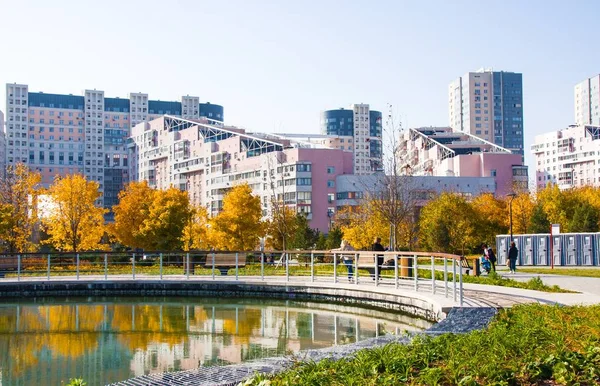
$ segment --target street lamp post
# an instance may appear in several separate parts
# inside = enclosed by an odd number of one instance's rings
[[[510,240],[512,243],[513,239],[513,226],[512,207],[512,202],[515,197],[516,197],[516,193],[511,193],[507,195],[507,196],[511,198],[509,202],[510,223]]]

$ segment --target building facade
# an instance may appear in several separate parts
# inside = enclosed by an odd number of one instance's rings
[[[482,69],[476,72],[470,72],[452,82],[449,86],[449,125],[456,131],[466,132],[522,155],[524,150],[523,93],[522,74],[510,72],[486,70]]]
[[[6,139],[4,119],[4,113],[0,110],[0,177],[4,176],[6,168]]]
[[[600,126],[600,75],[596,75],[581,82],[575,86],[574,90],[575,124],[582,126],[587,125]]]
[[[382,170],[383,166],[382,131],[382,115],[380,111],[370,110],[369,104],[354,104],[348,109],[328,110],[321,113],[321,134],[339,138],[339,147],[343,146],[344,150],[353,152],[354,166],[354,174],[361,175],[371,174]]]
[[[254,194],[260,197],[263,217],[267,218],[272,215],[274,203],[279,203],[307,216],[311,227],[327,232],[336,207],[336,177],[341,174],[351,174],[353,170],[353,153],[336,149],[314,147],[269,135],[254,133],[247,133],[242,129],[224,125],[220,122],[207,119],[192,120],[170,116],[164,116],[148,122],[141,122],[133,128],[129,149],[133,162],[129,172],[137,180],[146,180],[152,188],[163,189],[173,186],[188,192],[190,199],[194,204],[207,207],[210,214],[215,215],[222,209],[224,196],[235,184],[248,183]]]
[[[398,173],[403,175],[424,176],[481,177],[493,177],[496,185],[494,190],[499,197],[505,195],[517,189],[528,189],[528,177],[527,166],[524,166],[520,155],[478,137],[465,132],[455,132],[449,127],[424,127],[405,130],[400,140],[397,157]]]
[[[559,189],[568,189],[574,187],[587,185],[600,186],[600,126],[582,125],[573,125],[563,129],[536,136],[532,148],[535,158],[536,178],[536,186],[539,190],[549,183],[558,185]]]
[[[100,184],[103,206],[109,208],[118,202],[118,193],[129,179],[129,163],[126,142],[134,125],[167,114],[196,118],[205,117],[219,121],[223,121],[223,106],[200,103],[198,97],[183,96],[180,102],[151,101],[145,93],[130,93],[129,98],[107,98],[101,90],[85,90],[83,96],[30,92],[27,84],[6,84],[6,154],[3,158],[8,166],[23,163],[41,174],[43,185],[47,186],[51,184],[55,176],[79,173]]]

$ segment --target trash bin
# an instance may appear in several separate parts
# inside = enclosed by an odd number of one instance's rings
[[[478,258],[473,258],[471,262],[471,266],[473,267],[473,275],[475,276],[479,276],[481,275],[480,266],[480,259]]]
[[[412,278],[413,276],[413,258],[409,257],[401,257],[399,260],[400,264],[399,269],[400,267],[400,276],[403,277],[408,277]]]

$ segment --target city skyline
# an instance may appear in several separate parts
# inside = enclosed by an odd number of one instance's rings
[[[406,127],[448,125],[447,85],[462,74],[483,67],[523,73],[525,158],[528,165],[532,163],[531,146],[536,135],[575,123],[573,91],[576,84],[599,73],[595,53],[584,49],[591,39],[586,32],[599,5],[592,2],[563,3],[545,2],[485,4],[485,12],[472,1],[456,5],[434,2],[436,6],[382,2],[365,9],[356,3],[326,3],[318,5],[319,13],[312,12],[318,3],[309,3],[301,9],[286,4],[240,3],[215,4],[182,2],[171,5],[169,11],[177,15],[172,21],[161,20],[161,29],[144,28],[144,21],[162,16],[163,9],[153,2],[141,8],[137,2],[120,4],[108,2],[105,7],[84,13],[84,5],[69,1],[60,2],[61,12],[42,2],[21,3],[1,1],[8,5],[0,26],[0,35],[5,37],[4,53],[16,59],[0,62],[0,83],[24,83],[32,85],[32,91],[67,94],[85,87],[104,89],[111,96],[125,98],[131,90],[161,96],[161,100],[178,100],[183,93],[192,92],[203,101],[217,103],[227,107],[227,123],[262,132],[318,132],[320,112],[363,102],[386,114],[388,102]],[[187,34],[201,37],[203,31],[212,31],[199,46],[185,44],[191,40],[174,38]],[[32,27],[15,38],[10,38],[24,19]],[[578,20],[569,26],[571,34],[564,34],[557,27],[564,20]],[[60,58],[73,44],[78,46],[77,54],[65,61]],[[145,39],[133,39],[134,31],[144,30]],[[172,60],[178,48],[184,60]],[[39,38],[42,34],[53,43],[43,44]],[[499,21],[511,20],[510,31]],[[6,106],[5,97],[0,95],[0,106]],[[106,20],[112,20],[108,29],[104,29]],[[349,58],[340,66],[340,56]],[[584,54],[585,60],[571,59]],[[200,20],[201,28],[190,22]],[[105,47],[98,56],[97,47]]]

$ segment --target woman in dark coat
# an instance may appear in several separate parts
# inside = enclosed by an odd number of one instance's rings
[[[515,273],[516,271],[516,262],[518,258],[518,248],[517,250],[514,240],[510,245],[508,256],[510,273]]]

